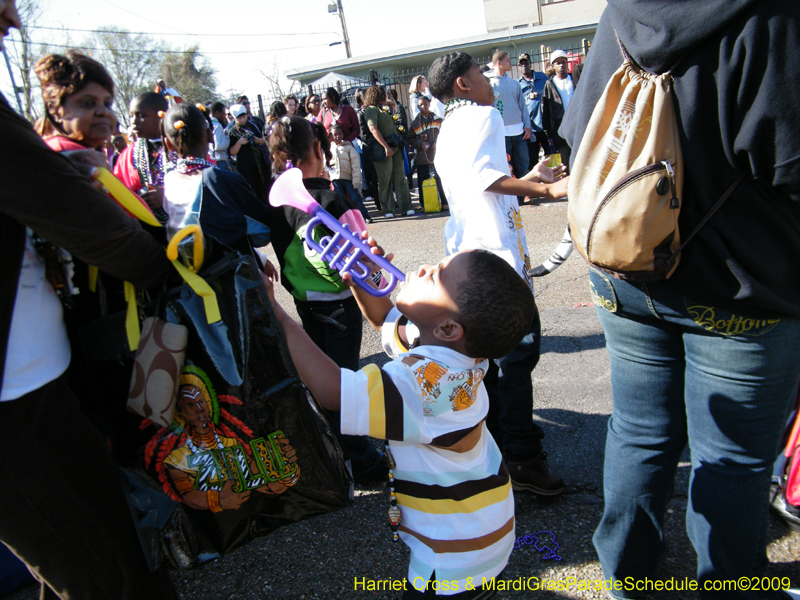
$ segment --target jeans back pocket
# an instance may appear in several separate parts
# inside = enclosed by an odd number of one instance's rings
[[[611,313],[616,313],[618,308],[617,298],[615,290],[613,285],[606,274],[590,266],[590,277],[592,301],[599,307]]]

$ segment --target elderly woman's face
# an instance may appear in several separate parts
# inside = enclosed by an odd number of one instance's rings
[[[114,133],[117,123],[117,119],[112,109],[113,103],[113,96],[98,83],[93,82],[88,84],[80,90],[64,98],[61,104],[55,110],[53,117],[61,127],[68,137],[82,143],[88,147],[93,148],[100,146]]]

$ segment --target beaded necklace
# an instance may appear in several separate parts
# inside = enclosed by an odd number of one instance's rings
[[[465,98],[455,98],[448,101],[445,105],[445,119],[449,116],[456,110],[464,106],[480,106],[475,102]]]
[[[156,150],[151,152],[149,148],[149,143],[146,139],[140,138],[135,141],[132,157],[133,161],[133,165],[139,175],[144,191],[157,187],[163,187],[164,176],[166,169],[165,157],[160,142],[154,144]],[[156,207],[151,209],[155,217],[161,224],[165,224],[169,219],[168,214],[160,207]]]
[[[164,156],[158,143],[157,150],[152,153],[149,149],[149,144],[146,139],[138,138],[135,143],[133,154],[134,167],[137,171],[144,186],[163,186],[163,181],[166,170]]]
[[[187,157],[185,158],[178,158],[176,162],[176,170],[180,173],[185,174],[208,168],[214,168],[216,165],[205,159],[197,157]]]
[[[395,543],[399,541],[399,535],[398,530],[401,518],[401,512],[397,504],[394,479],[394,472],[396,465],[386,440],[385,452],[389,465],[389,471],[388,476],[389,480],[390,502],[390,507],[388,513],[388,517],[392,533],[392,539]]]
[[[205,443],[205,447],[198,449],[193,442],[190,435],[187,436],[187,445],[191,453],[194,454],[212,449],[209,443],[211,436],[207,434],[205,435],[197,433],[196,436],[201,439],[199,440]],[[223,449],[224,446],[217,433],[216,430],[212,430],[211,434],[212,434],[218,449]]]
[[[559,548],[559,545],[553,532],[544,530],[535,533],[517,537],[514,545],[514,549],[518,549],[525,545],[533,545],[536,550],[541,553],[546,553],[540,558],[543,560],[551,560],[562,561],[562,557],[556,553]],[[543,533],[549,535],[552,541],[552,547],[546,545],[540,546],[540,536],[544,537]]]

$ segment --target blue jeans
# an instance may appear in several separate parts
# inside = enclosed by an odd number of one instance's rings
[[[539,454],[542,450],[541,441],[544,437],[544,431],[533,421],[533,395],[532,372],[539,360],[541,344],[541,325],[537,310],[530,330],[517,347],[505,357],[491,361],[484,382],[489,398],[490,405],[487,417],[487,427],[505,456],[530,456]]]
[[[678,461],[687,443],[691,451],[691,471],[686,519],[687,532],[697,553],[697,573],[701,588],[705,580],[728,580],[759,575],[767,563],[766,538],[770,476],[800,373],[800,318],[755,320],[686,298],[663,282],[631,284],[591,270],[592,293],[610,354],[613,407],[606,440],[604,474],[605,510],[593,539],[606,577],[617,580],[655,578],[664,549],[663,530],[664,512],[672,491]],[[758,594],[743,592],[719,592],[723,598],[753,598]],[[640,598],[644,593],[625,589],[613,593],[621,598]],[[699,592],[702,598],[715,597],[712,592]],[[768,597],[782,597],[779,591]]]
[[[228,163],[228,160],[222,159],[224,160],[218,160],[216,163],[217,168],[224,171],[229,171],[231,170]]]
[[[513,175],[519,179],[528,173],[529,158],[528,141],[522,138],[524,134],[520,134],[515,136],[505,136],[506,153],[511,157],[511,163],[513,170]]]
[[[348,196],[357,207],[365,220],[368,218],[368,212],[363,202],[363,200],[360,194],[353,185],[352,180],[346,179],[337,179],[333,181],[334,188],[336,192],[344,196]]]

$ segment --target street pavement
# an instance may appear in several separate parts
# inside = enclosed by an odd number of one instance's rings
[[[496,598],[606,598],[604,591],[596,589],[603,577],[590,539],[602,513],[602,464],[606,424],[612,408],[608,355],[589,292],[586,264],[576,252],[559,270],[534,282],[543,328],[542,357],[534,373],[535,416],[546,432],[544,443],[551,469],[562,476],[566,485],[564,495],[547,501],[525,492],[516,494],[516,534],[533,543],[514,550],[504,576],[514,586],[526,585],[524,591],[500,591]],[[355,502],[348,509],[285,528],[198,569],[174,573],[174,582],[184,600],[315,599],[395,599],[403,594],[385,589],[406,574],[409,553],[402,543],[392,544],[387,520],[388,492],[384,483],[356,487]],[[407,272],[423,263],[434,264],[444,257],[443,229],[448,213],[386,219],[375,214],[371,232],[387,250],[396,254],[395,264]],[[689,462],[686,454],[679,465],[674,497],[669,504],[665,529],[669,545],[659,576],[661,580],[693,578],[695,563],[692,548],[683,530],[687,493]],[[566,225],[566,201],[523,206],[521,210],[533,264],[540,264],[554,249]],[[800,587],[800,533],[793,533],[771,515],[769,529],[770,576],[790,577],[794,587]],[[362,362],[384,362],[378,335],[365,324]],[[668,591],[652,593],[649,598],[697,598],[693,592]],[[27,600],[37,597],[34,587],[6,597],[10,600]],[[293,310],[291,298],[281,289],[277,290],[280,303]]]

